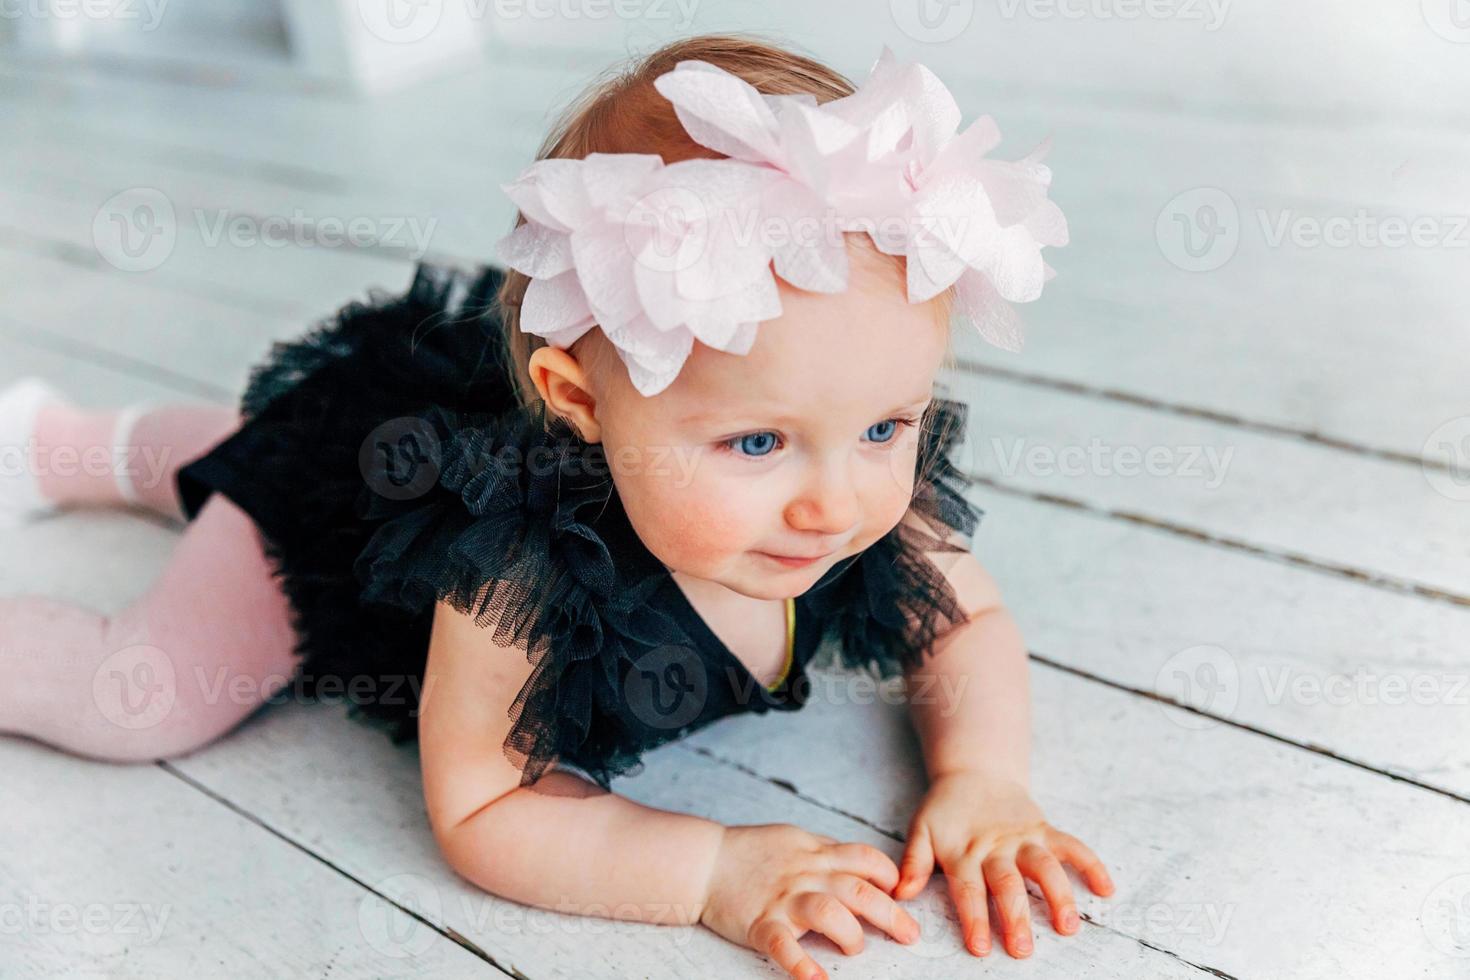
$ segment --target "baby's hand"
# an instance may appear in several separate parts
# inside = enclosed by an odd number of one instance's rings
[[[894,894],[901,901],[921,892],[937,860],[946,875],[968,948],[977,955],[986,955],[991,947],[987,891],[995,897],[1008,951],[1017,958],[1029,955],[1032,949],[1029,907],[1023,876],[1036,880],[1051,911],[1055,930],[1066,936],[1080,929],[1071,883],[1059,861],[1066,861],[1081,871],[1091,891],[1103,896],[1111,894],[1114,887],[1101,861],[1081,841],[1048,825],[1026,791],[1014,782],[977,772],[961,771],[935,778],[910,825],[902,879]]]
[[[858,914],[905,944],[918,940],[918,924],[889,894],[899,879],[895,862],[871,845],[840,842],[787,823],[726,827],[698,921],[728,940],[766,954],[798,980],[826,980],[826,974],[796,941],[809,930],[826,935],[849,956],[864,949],[864,937]]]

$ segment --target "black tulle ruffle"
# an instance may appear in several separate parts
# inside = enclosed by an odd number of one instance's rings
[[[689,645],[689,638],[675,620],[650,600],[665,583],[665,567],[627,549],[615,556],[606,536],[623,520],[601,445],[582,442],[564,421],[548,416],[540,404],[497,416],[468,416],[434,407],[423,418],[431,432],[424,455],[440,473],[434,489],[420,498],[404,501],[368,493],[363,517],[380,525],[354,564],[364,601],[421,613],[441,598],[488,630],[496,643],[526,657],[533,669],[511,708],[512,727],[503,750],[522,773],[522,786],[533,782],[557,759],[574,762],[605,786],[612,776],[638,771],[641,748],[639,725],[624,725],[624,678],[638,655],[660,645]],[[486,656],[501,653],[487,643]]]

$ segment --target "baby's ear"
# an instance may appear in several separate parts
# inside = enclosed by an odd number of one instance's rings
[[[563,349],[545,346],[533,351],[528,362],[528,373],[550,412],[566,419],[576,429],[583,441],[593,443],[601,441],[600,426],[596,417],[596,400],[589,385],[587,372],[572,353]]]

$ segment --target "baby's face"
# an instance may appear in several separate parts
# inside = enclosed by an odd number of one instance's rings
[[[868,547],[897,525],[910,503],[922,416],[947,350],[948,327],[936,302],[909,304],[893,272],[854,260],[847,290],[837,295],[796,291],[779,280],[783,315],[759,325],[757,338],[748,355],[733,355],[697,344],[674,382],[653,398],[638,394],[616,362],[595,411],[608,461],[630,522],[648,549],[669,568],[757,598],[783,598],[803,594],[835,563]],[[780,561],[784,558],[816,558],[808,562]]]

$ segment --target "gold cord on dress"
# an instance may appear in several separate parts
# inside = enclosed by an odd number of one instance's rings
[[[787,632],[785,661],[781,671],[776,680],[765,687],[769,691],[774,691],[782,684],[790,672],[794,659],[795,613],[795,605],[794,598],[789,598],[785,600]]]

